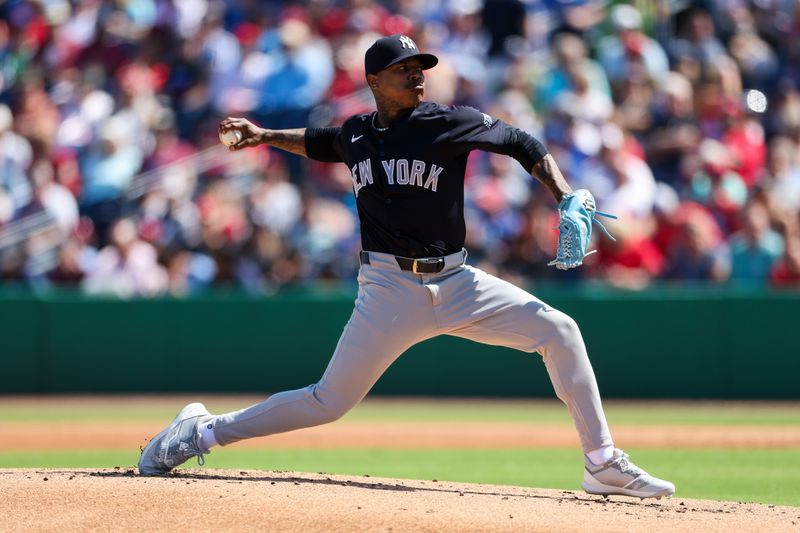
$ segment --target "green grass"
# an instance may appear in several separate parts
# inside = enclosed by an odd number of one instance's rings
[[[281,450],[237,449],[233,448],[214,452],[206,457],[206,468],[255,469],[361,475],[429,480],[442,480],[579,490],[581,475],[580,451],[560,449],[460,450],[453,449],[427,450],[342,449],[330,450],[307,449]],[[628,449],[636,462],[655,474],[674,481],[678,489],[677,497],[741,501],[800,506],[800,450],[690,450]],[[129,452],[59,451],[55,452],[20,452],[0,453],[0,468],[88,468],[133,467],[138,459],[138,454]],[[197,467],[193,462],[188,467]]]
[[[565,406],[557,401],[527,400],[508,401],[488,400],[414,400],[408,401],[369,399],[345,416],[344,420],[354,421],[475,422],[522,422],[526,423],[571,424]],[[604,403],[607,416],[612,426],[617,425],[800,425],[800,405],[785,403],[624,402],[610,401]],[[169,421],[186,401],[183,397],[127,402],[123,396],[118,399],[103,397],[96,403],[72,403],[68,400],[60,404],[57,398],[45,404],[37,402],[9,402],[0,397],[0,423],[49,422],[76,420],[87,421]],[[208,408],[215,413],[237,410],[259,400],[256,397],[234,399],[214,397],[206,400]]]
[[[263,450],[234,447],[208,455],[207,466],[215,468],[287,470],[424,479],[431,479],[572,489],[578,489],[581,476],[580,451],[571,449],[461,450],[366,450],[344,449],[322,450]],[[771,450],[630,449],[635,461],[655,474],[676,482],[679,496],[800,506],[800,448]],[[565,407],[558,401],[524,400],[421,400],[367,400],[346,416],[344,422],[517,422],[529,424],[561,424],[572,427]],[[625,402],[613,401],[604,403],[611,426],[625,425],[800,426],[800,409],[797,403]],[[47,398],[15,399],[0,397],[0,424],[83,421],[167,423],[186,401],[186,397],[133,398],[104,396],[96,399]],[[101,468],[134,466],[139,457],[137,451],[60,451],[0,452],[0,468],[23,467]],[[213,412],[231,411],[260,400],[256,397],[200,397]]]
[[[445,422],[449,421],[482,422],[571,423],[565,406],[557,401],[510,401],[482,400],[456,401],[440,400],[434,401],[390,402],[368,401],[359,406],[346,416],[345,420],[382,421],[392,420]],[[604,401],[605,412],[611,424],[646,425],[800,425],[800,404],[744,403],[642,402]]]

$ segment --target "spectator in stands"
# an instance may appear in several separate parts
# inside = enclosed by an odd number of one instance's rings
[[[128,218],[123,218],[116,221],[110,229],[109,244],[101,249],[91,265],[83,282],[83,288],[90,294],[109,294],[121,297],[144,296],[156,296],[165,293],[168,287],[168,275],[163,266],[159,265],[155,248],[139,238],[135,221]]]
[[[83,177],[83,186],[80,202],[81,210],[95,222],[98,234],[102,237],[111,225],[123,215],[126,192],[142,164],[142,152],[129,137],[128,124],[123,118],[111,118],[103,125],[100,139],[91,146],[81,159],[81,173]]]
[[[481,10],[483,4],[480,0],[452,0],[447,3],[447,35],[440,47],[440,51],[446,54],[458,62],[459,58],[463,58],[471,62],[485,63],[488,59],[491,42],[491,37],[488,30],[482,25]]]
[[[641,31],[641,14],[635,7],[627,4],[617,4],[611,9],[609,17],[613,33],[601,39],[597,46],[597,58],[605,71],[613,88],[619,87],[628,77],[642,69],[648,80],[658,85],[669,70],[669,63],[666,53],[660,44]]]
[[[563,112],[568,113],[577,121],[599,125],[610,119],[614,111],[614,106],[609,94],[594,87],[590,84],[587,71],[581,68],[576,68],[571,64],[569,69],[565,71],[568,87],[562,90],[555,99],[555,106]]]
[[[313,106],[319,103],[333,80],[333,64],[331,51],[326,41],[315,37],[303,14],[292,12],[284,19],[278,28],[263,35],[260,41],[260,49],[268,55],[271,66],[260,90],[258,114],[269,127],[277,129],[296,127],[307,123],[307,118]]]
[[[209,90],[211,99],[216,109],[224,110],[225,106],[223,100],[225,93],[231,82],[235,78],[241,64],[241,51],[239,43],[235,35],[226,29],[224,25],[224,4],[215,2],[210,2],[195,38],[199,41],[203,60],[207,66]]]
[[[0,212],[0,225],[4,218],[6,222],[13,218],[14,214],[33,200],[33,190],[25,176],[33,161],[33,152],[31,144],[26,137],[18,134],[13,130],[14,122],[14,117],[8,106],[0,103],[0,199],[0,204],[5,206]]]
[[[714,63],[704,67],[702,76],[694,82],[695,110],[699,126],[705,138],[719,139],[723,136],[725,128],[731,117],[735,117],[741,110],[740,98],[742,93],[741,78],[735,63],[727,56],[720,56]]]
[[[570,33],[560,33],[553,38],[552,49],[552,65],[538,77],[535,89],[534,100],[536,108],[545,114],[551,110],[557,102],[559,95],[565,91],[574,90],[574,81],[579,80],[586,85],[586,90],[610,97],[611,92],[606,74],[598,63],[588,57],[588,52],[585,42],[579,37]]]
[[[519,179],[514,166],[516,162],[506,157],[496,154],[488,154],[488,167],[486,173],[472,176],[466,185],[467,207],[472,208],[475,216],[480,218],[483,227],[474,229],[484,232],[484,241],[496,243],[510,238],[519,231],[519,212],[514,207],[514,202],[519,201],[517,193]],[[527,191],[523,191],[523,198],[527,197]]]
[[[612,285],[627,289],[640,290],[645,288],[662,273],[664,266],[664,256],[653,241],[652,234],[655,228],[647,221],[633,221],[622,224],[609,224],[609,228],[616,237],[616,241],[601,239],[596,240],[599,251],[597,258],[587,259],[587,264],[592,270],[593,275],[607,279]]]
[[[80,283],[84,278],[87,271],[94,263],[97,253],[96,248],[86,244],[82,238],[77,234],[73,234],[67,239],[63,241],[59,251],[58,262],[57,266],[48,273],[48,277],[52,282],[68,286],[73,286]]]
[[[727,56],[725,47],[717,36],[713,20],[707,11],[700,7],[691,6],[677,16],[677,37],[672,43],[670,51],[674,59],[683,56],[689,56],[703,66],[711,65],[721,58]]]
[[[53,220],[60,232],[60,240],[65,240],[76,230],[79,220],[79,211],[76,199],[69,189],[57,182],[54,166],[49,159],[42,158],[35,161],[31,168],[30,174],[34,187],[36,200]]]
[[[678,221],[678,232],[677,237],[671,244],[663,275],[665,279],[678,280],[705,281],[721,282],[727,280],[730,271],[729,260],[729,252],[726,246],[720,242],[720,231],[713,218],[704,210],[683,211]]]
[[[748,188],[741,176],[734,170],[735,160],[730,150],[720,142],[712,139],[705,139],[700,143],[697,156],[685,161],[685,168],[688,178],[688,196],[699,203],[708,207],[720,226],[729,233],[738,226],[739,212],[748,200]]]
[[[770,273],[770,279],[773,285],[779,287],[789,287],[800,288],[800,238],[794,236],[791,238],[787,239],[784,253],[782,258],[775,264]]]
[[[291,10],[286,13],[278,28],[262,35],[259,44],[260,50],[268,56],[270,66],[261,86],[258,90],[258,103],[255,115],[260,123],[274,129],[286,129],[307,125],[310,112],[322,99],[333,80],[334,72],[332,55],[328,42],[315,36],[308,24],[307,15],[303,12]],[[287,159],[290,175],[298,182],[307,164],[299,157],[289,155]]]
[[[237,264],[242,259],[241,252],[246,243],[251,231],[251,227],[245,209],[242,197],[237,192],[231,182],[217,177],[207,187],[197,199],[200,216],[202,247],[209,252],[216,262],[218,274],[218,280],[229,282],[236,280]]]
[[[602,146],[599,163],[598,176],[604,176],[608,181],[606,187],[600,186],[596,189],[605,193],[599,198],[595,199],[609,211],[616,214],[626,220],[645,220],[651,215],[656,197],[656,184],[653,174],[646,162],[639,156],[626,149],[624,131],[614,123],[607,123],[601,129]]]
[[[684,157],[695,152],[702,139],[702,135],[695,114],[693,89],[689,81],[682,75],[675,72],[669,72],[654,99],[652,113],[652,128],[644,140],[647,160],[657,180],[666,182],[675,187],[679,185],[682,175],[681,167]]]
[[[742,230],[732,235],[730,240],[731,260],[731,281],[739,285],[760,286],[767,284],[770,273],[778,260],[784,254],[784,241],[780,234],[773,230],[770,226],[769,214],[766,208],[762,203],[754,201],[747,204],[742,214]]]
[[[762,184],[766,187],[771,203],[775,208],[788,213],[800,213],[800,161],[797,144],[788,138],[781,136],[775,136],[771,142],[767,164],[762,180]]]
[[[570,32],[583,37],[591,37],[595,35],[593,31],[599,26],[606,17],[606,7],[608,2],[604,0],[566,0],[554,2],[549,1],[545,3],[552,12],[552,16],[556,19],[556,31]]]
[[[490,38],[488,53],[490,57],[500,61],[513,56],[520,47],[525,33],[525,6],[521,0],[482,0],[481,18]]]
[[[741,177],[748,188],[752,188],[764,171],[767,154],[767,148],[765,130],[755,113],[747,113],[743,106],[737,102],[737,105],[731,105],[721,139],[722,143],[729,149],[735,162],[734,169]]]

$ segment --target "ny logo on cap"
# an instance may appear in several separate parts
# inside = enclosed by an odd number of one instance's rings
[[[399,37],[399,40],[402,44],[403,48],[417,49],[415,48],[417,48],[414,42],[410,37],[403,35]]]

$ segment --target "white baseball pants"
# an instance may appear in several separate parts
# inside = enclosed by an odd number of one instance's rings
[[[574,320],[516,286],[463,263],[466,253],[460,252],[446,257],[444,270],[436,274],[417,275],[400,269],[393,255],[370,252],[370,264],[361,265],[358,278],[359,289],[352,316],[346,325],[327,368],[319,382],[305,388],[274,394],[264,401],[239,411],[221,415],[215,420],[214,435],[219,444],[226,445],[243,439],[274,434],[322,424],[338,419],[360,402],[387,368],[405,351],[418,342],[444,334],[541,354],[557,396],[566,404],[579,434],[584,452],[613,444],[603,411],[596,381],[579,329]]]

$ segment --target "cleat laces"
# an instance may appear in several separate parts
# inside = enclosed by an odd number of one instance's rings
[[[203,450],[198,442],[199,435],[196,435],[192,441],[190,442],[183,441],[178,443],[177,449],[174,449],[173,453],[173,457],[169,457],[169,451],[168,447],[165,451],[165,463],[169,466],[176,466],[181,464],[193,457],[197,457],[198,466],[204,466],[205,462],[204,455],[209,450]]]
[[[625,454],[618,459],[618,463],[620,471],[635,476],[641,476],[644,472],[629,461],[629,455]]]
[[[193,444],[192,455],[196,455],[198,464],[200,466],[204,466],[205,462],[205,458],[204,457],[205,453],[209,453],[209,450],[204,450],[200,444],[200,436],[199,432],[194,435]]]

